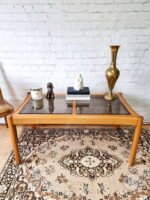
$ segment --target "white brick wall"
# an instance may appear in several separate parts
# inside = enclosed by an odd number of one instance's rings
[[[17,106],[24,98],[32,85],[36,84],[41,85],[45,91],[48,80],[54,83],[55,92],[65,92],[68,85],[73,85],[76,76],[80,71],[84,78],[84,83],[91,88],[91,92],[104,92],[108,90],[105,75],[105,70],[109,67],[110,61],[110,53],[109,44],[120,44],[121,46],[118,55],[117,63],[121,74],[115,87],[114,91],[122,91],[135,110],[145,117],[145,121],[150,121],[150,33],[150,0],[6,0],[0,0],[0,84],[5,96],[13,105]]]

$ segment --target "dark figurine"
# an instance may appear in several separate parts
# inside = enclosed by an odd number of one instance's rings
[[[50,82],[47,83],[47,88],[48,90],[46,96],[47,99],[54,99],[55,98],[54,94],[53,89],[54,88],[52,83]]]

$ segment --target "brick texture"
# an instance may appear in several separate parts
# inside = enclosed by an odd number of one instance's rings
[[[121,91],[125,96],[133,107],[145,118],[145,122],[150,121],[150,32],[150,0],[6,0],[0,0],[0,84],[4,94],[14,106],[18,106],[32,86],[37,85],[42,86],[44,91],[46,91],[46,84],[50,81],[54,83],[54,92],[66,92],[66,87],[74,84],[74,80],[78,73],[82,73],[85,85],[90,87],[91,92],[106,92],[108,89],[105,77],[105,70],[109,67],[110,61],[110,50],[109,45],[113,44],[117,44],[121,45],[118,54],[117,65],[120,70],[120,76],[113,91]]]

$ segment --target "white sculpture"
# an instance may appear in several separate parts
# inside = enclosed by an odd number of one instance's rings
[[[82,90],[83,88],[83,78],[81,74],[79,74],[76,79],[75,81],[74,88],[76,90]]]

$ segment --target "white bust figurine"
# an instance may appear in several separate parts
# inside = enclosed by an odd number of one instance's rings
[[[79,74],[76,79],[75,81],[74,88],[76,90],[82,90],[83,88],[83,78],[81,74]]]

